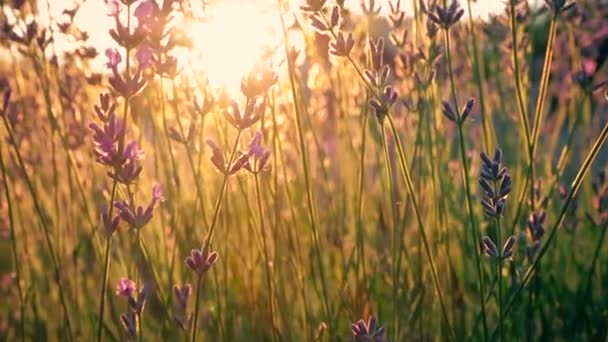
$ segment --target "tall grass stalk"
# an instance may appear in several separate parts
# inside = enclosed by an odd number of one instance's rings
[[[52,241],[50,232],[51,224],[49,221],[48,215],[41,205],[38,193],[29,175],[28,175],[26,166],[18,146],[19,146],[5,112],[3,108],[1,115],[3,122],[9,136],[10,143],[13,147],[20,168],[27,187],[33,200],[34,206],[42,227],[48,251],[50,255],[55,281],[57,286],[61,304],[63,309],[68,340],[73,342],[73,334],[69,310],[65,293],[65,288],[61,281],[60,267],[55,248]]]
[[[254,176],[258,212],[260,219],[260,225],[259,232],[262,243],[264,258],[267,287],[269,311],[272,334],[272,340],[275,341],[278,339],[276,328],[277,330],[274,314],[274,288],[272,280],[273,276],[270,253],[266,235],[266,228],[264,222],[264,214],[262,206],[262,196],[261,196],[259,175],[256,173]]]
[[[508,314],[518,297],[532,277],[541,260],[556,237],[558,229],[562,224],[565,218],[569,208],[583,181],[593,162],[597,157],[601,148],[608,137],[608,122],[603,128],[601,132],[585,159],[572,183],[569,191],[566,197],[559,214],[555,222],[549,231],[549,235],[538,251],[534,259],[524,275],[520,284],[514,292],[504,309],[504,314]]]
[[[303,171],[307,198],[308,213],[315,256],[319,270],[319,275],[321,279],[322,294],[326,320],[328,324],[331,323],[332,315],[328,297],[328,293],[325,273],[323,261],[321,255],[321,248],[317,228],[315,208],[310,179],[306,145],[303,131],[301,99],[297,91],[297,77],[295,73],[294,61],[290,58],[289,49],[289,43],[283,10],[283,0],[278,0],[278,9],[281,23],[285,53],[287,64],[294,109],[296,116],[296,127]],[[329,327],[329,331],[332,340],[335,339],[335,327]]]
[[[13,212],[12,202],[9,190],[9,181],[7,172],[4,161],[4,156],[1,147],[0,150],[0,172],[2,173],[4,186],[4,191],[6,199],[8,214],[10,233],[11,246],[15,271],[15,279],[18,295],[19,302],[20,322],[19,326],[21,338],[21,342],[26,340],[25,324],[26,322],[25,311],[25,300],[22,285],[21,263],[18,252],[16,228]],[[0,114],[3,116],[5,115],[4,111]]]
[[[410,173],[410,171],[400,139],[400,138],[392,117],[387,115],[388,122],[392,133],[396,143],[399,160],[401,167],[401,172],[404,179],[407,191],[411,199],[411,203],[416,217],[419,233],[421,236],[426,255],[430,266],[434,284],[440,304],[441,309],[444,322],[446,326],[449,339],[453,341],[455,339],[447,311],[442,290],[440,284],[436,264],[433,257],[425,230],[425,225],[415,195],[415,191]]]
[[[484,338],[487,342],[488,336],[488,331],[485,302],[484,299],[485,293],[482,264],[481,266],[479,249],[480,245],[480,233],[478,228],[472,203],[472,196],[470,186],[469,163],[466,148],[464,131],[463,127],[464,121],[459,118],[456,123],[457,124],[460,153],[463,171],[463,182],[465,189],[465,194],[470,228],[473,236],[475,261],[476,265],[479,291],[479,299],[481,307]],[[453,103],[456,113],[460,113],[460,109],[457,96],[452,66],[450,30],[445,29],[446,58],[448,69],[449,80]]]

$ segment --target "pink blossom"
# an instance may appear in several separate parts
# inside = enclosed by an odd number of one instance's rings
[[[131,297],[136,288],[136,286],[135,282],[125,277],[121,277],[118,282],[116,289],[116,295],[127,297]]]
[[[121,55],[120,54],[116,48],[107,48],[105,52],[106,57],[108,58],[108,62],[106,64],[107,67],[113,70],[116,70],[117,66],[121,63],[122,59]]]
[[[154,18],[155,13],[159,7],[154,0],[144,0],[138,5],[134,12],[134,16],[138,19],[139,26],[145,26],[149,24],[150,20]]]
[[[118,18],[119,14],[120,14],[121,10],[120,2],[117,0],[110,0],[106,2],[108,10],[107,16]]]
[[[151,67],[154,60],[154,57],[152,49],[147,45],[141,45],[143,46],[139,47],[136,53],[136,59],[138,60],[139,66],[140,68],[144,68]]]

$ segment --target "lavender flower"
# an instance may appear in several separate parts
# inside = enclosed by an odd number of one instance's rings
[[[224,111],[224,115],[231,125],[240,130],[248,128],[254,125],[261,117],[263,113],[264,109],[264,104],[258,105],[255,100],[248,100],[244,109],[245,110],[241,112],[237,103],[233,101],[230,106],[230,108]]]
[[[126,297],[129,308],[127,313],[121,314],[120,318],[123,325],[131,337],[137,336],[137,330],[138,322],[141,318],[149,292],[149,287],[145,284],[143,285],[136,298],[133,296],[136,291],[136,286],[134,282],[126,278],[121,278],[118,284],[116,293],[120,296]]]
[[[253,70],[241,80],[241,91],[248,101],[262,95],[268,91],[272,86],[278,82],[278,75],[267,66],[263,66]]]
[[[202,250],[194,249],[191,251],[191,255],[186,258],[185,261],[186,265],[194,271],[200,276],[204,274],[214,265],[218,258],[217,252],[213,251],[209,252],[206,248],[200,249]]]
[[[374,98],[370,100],[370,105],[373,109],[376,115],[379,119],[383,119],[389,112],[391,108],[397,100],[398,94],[391,86],[386,86],[381,94],[378,98]]]
[[[210,159],[218,171],[226,175],[233,175],[241,169],[247,161],[249,156],[246,154],[241,155],[237,160],[233,161],[231,165],[227,165],[225,160],[223,151],[220,148],[212,139],[207,139],[207,144],[212,150],[212,156]]]
[[[139,3],[134,12],[133,15],[137,18],[139,26],[148,26],[154,19],[155,15],[159,8],[154,0],[144,0]]]
[[[134,208],[131,205],[124,201],[115,202],[115,206],[119,211],[120,216],[122,220],[129,224],[131,228],[139,229],[145,226],[152,219],[154,210],[158,202],[164,201],[163,193],[163,189],[161,185],[157,183],[153,187],[152,193],[153,197],[151,201],[145,209],[141,205]]]
[[[105,119],[107,120],[100,126],[94,123],[89,124],[89,128],[94,132],[92,137],[95,148],[94,149],[95,158],[97,162],[103,165],[112,167],[120,165],[123,160],[123,151],[119,147],[119,141],[126,131],[122,120],[117,118],[112,110]]]
[[[113,71],[117,69],[118,65],[120,64],[122,60],[122,56],[121,55],[116,48],[110,48],[106,49],[105,54],[108,60],[107,64],[106,62],[106,67],[107,67]]]
[[[249,149],[246,153],[248,157],[243,165],[246,170],[253,174],[257,174],[266,169],[268,159],[270,155],[270,151],[261,146],[262,132],[256,132],[254,137],[251,141],[249,145]]]
[[[574,1],[560,0],[544,0],[545,4],[554,11],[555,16],[561,12],[562,12],[566,11],[574,7],[575,3]]]
[[[147,45],[144,44],[139,47],[136,52],[136,58],[138,62],[138,67],[141,68],[149,68],[153,66],[155,61],[154,57],[154,53],[152,49]]]
[[[118,163],[114,164],[114,170],[107,173],[109,177],[123,184],[129,185],[138,177],[142,170],[142,166],[138,164],[143,158],[143,150],[141,150],[136,142],[131,142],[126,147]]]
[[[326,0],[308,0],[305,5],[301,5],[300,8],[301,11],[309,13],[320,12],[323,8],[326,2]]]
[[[434,13],[430,11],[427,12],[429,19],[439,26],[446,30],[447,30],[458,22],[464,14],[464,10],[460,8],[459,2],[454,0],[448,7],[445,7],[437,5],[434,6]]]
[[[485,255],[494,261],[500,261],[512,258],[517,240],[516,236],[510,236],[505,242],[500,252],[498,248],[494,241],[488,236],[484,236],[482,239],[483,246]]]
[[[136,286],[135,282],[125,277],[123,277],[119,279],[119,280],[116,287],[116,295],[121,296],[128,298],[132,296],[132,295],[136,290]]]
[[[103,231],[104,235],[108,238],[113,235],[113,233],[117,230],[120,220],[120,216],[117,214],[114,215],[114,217],[110,217],[110,214],[107,206],[104,206],[101,211],[101,218]]]
[[[123,326],[127,331],[130,337],[133,338],[138,335],[137,334],[138,318],[136,314],[134,312],[130,311],[125,314],[121,314],[120,319]]]
[[[497,218],[503,214],[505,202],[512,188],[512,184],[511,177],[506,168],[502,164],[502,151],[496,147],[494,158],[490,159],[485,152],[481,152],[482,165],[480,173],[479,183],[484,193],[485,197],[481,202],[484,208],[485,213],[487,218]]]
[[[460,124],[464,123],[464,122],[471,112],[475,103],[475,98],[470,98],[462,109],[459,114],[456,109],[452,106],[452,104],[446,101],[443,101],[442,112],[446,118],[455,123]]]
[[[121,6],[119,1],[117,0],[108,0],[107,5],[108,11],[107,16],[118,18],[119,15],[121,11]]]
[[[354,337],[357,342],[369,341],[376,342],[385,342],[384,333],[384,328],[378,325],[376,317],[372,315],[368,319],[367,321],[363,320],[362,319],[351,325],[351,331]]]
[[[542,237],[544,236],[546,230],[544,226],[546,218],[546,212],[542,210],[536,213],[531,213],[526,226],[527,230],[527,234],[530,244],[527,249],[528,258],[532,258],[540,246]]]
[[[355,42],[352,33],[350,32],[346,36],[341,30],[337,35],[337,40],[330,42],[329,47],[330,47],[329,52],[332,55],[338,57],[348,57],[353,49]]]
[[[190,284],[187,284],[182,287],[174,286],[173,291],[177,301],[175,307],[174,319],[176,323],[182,329],[187,330],[189,327],[192,320],[192,313],[188,313],[188,301],[192,292],[192,288]]]

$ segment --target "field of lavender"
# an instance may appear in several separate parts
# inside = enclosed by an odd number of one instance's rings
[[[48,15],[44,1],[0,0],[0,341],[446,341],[607,341],[608,329],[608,248],[604,248],[608,220],[607,139],[608,0],[505,1],[499,13],[479,19],[475,0],[421,0],[407,5],[399,0],[337,0],[275,1],[269,10],[278,27],[274,40],[233,89],[219,85],[187,56],[198,33],[183,27],[205,18],[205,12],[232,0],[105,0],[105,17],[113,24],[100,30],[111,38],[113,47],[101,47],[76,22],[84,2],[68,2],[61,16]],[[243,69],[231,54],[207,68],[220,75]],[[227,39],[222,42],[248,53],[247,40]],[[223,26],[240,25],[236,9]]]

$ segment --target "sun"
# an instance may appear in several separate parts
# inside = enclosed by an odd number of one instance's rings
[[[264,61],[263,59],[269,50],[277,46],[279,39],[277,24],[277,15],[267,6],[260,6],[260,2],[248,0],[232,0],[228,1],[215,2],[206,7],[206,11],[199,21],[191,23],[187,26],[187,34],[194,44],[186,57],[194,72],[202,72],[208,80],[210,85],[215,88],[221,88],[226,91],[232,96],[238,96],[241,78],[249,72],[257,64]]]

